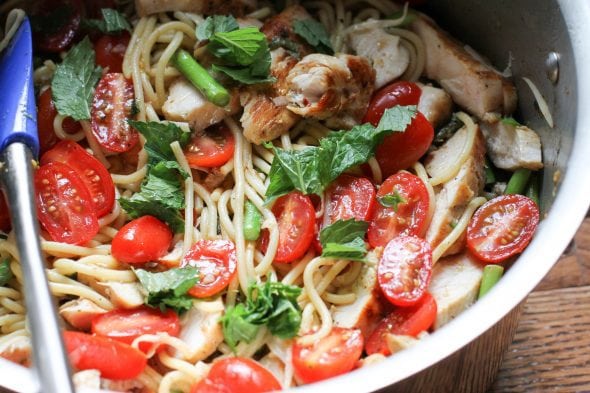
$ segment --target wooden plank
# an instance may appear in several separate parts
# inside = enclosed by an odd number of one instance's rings
[[[543,392],[547,391],[570,392],[590,391],[590,333],[590,286],[575,287],[534,292],[529,297],[514,340],[505,357],[496,380],[489,393],[504,392]]]

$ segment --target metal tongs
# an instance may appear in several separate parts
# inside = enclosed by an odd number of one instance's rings
[[[55,393],[68,393],[73,391],[68,360],[64,349],[54,301],[50,293],[45,272],[45,262],[42,258],[33,184],[33,165],[39,151],[39,145],[37,131],[35,98],[33,86],[32,42],[30,22],[25,17],[11,41],[0,58],[0,178],[10,207],[12,223],[15,232],[24,280],[25,299],[32,339],[35,372],[42,392]]]

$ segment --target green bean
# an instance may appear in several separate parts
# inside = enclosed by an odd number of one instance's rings
[[[510,179],[504,192],[505,195],[512,194],[523,194],[525,190],[528,181],[531,174],[531,170],[523,168],[518,168],[512,175]]]
[[[502,276],[504,270],[503,266],[492,264],[485,266],[483,270],[483,274],[479,292],[478,299],[482,298],[483,296],[487,294],[492,287],[497,283]]]
[[[243,228],[244,232],[244,236],[246,240],[253,241],[257,240],[260,235],[262,220],[262,215],[253,203],[247,200],[245,204],[244,221]]]
[[[226,106],[230,100],[230,95],[228,91],[208,73],[206,69],[201,66],[188,52],[180,48],[171,59],[174,65],[209,101],[218,106]]]
[[[485,171],[485,184],[492,184],[496,182],[496,178],[493,165],[492,165],[490,161],[486,156],[484,165]]]
[[[531,177],[527,186],[525,193],[525,195],[531,199],[538,205],[539,205],[539,178],[537,173],[534,173]]]

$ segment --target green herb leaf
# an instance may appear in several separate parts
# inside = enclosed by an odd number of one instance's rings
[[[511,117],[503,117],[501,120],[502,123],[508,125],[510,125],[516,127],[521,126],[521,125],[518,121]]]
[[[320,242],[322,246],[322,257],[326,257],[353,260],[364,261],[367,251],[364,239],[368,227],[368,223],[364,221],[357,221],[353,218],[348,220],[338,220],[332,224],[322,229],[320,233]]]
[[[123,14],[114,9],[108,8],[102,8],[101,11],[103,19],[84,19],[83,24],[85,27],[98,30],[106,34],[117,34],[123,31],[131,31],[131,26]]]
[[[10,268],[10,261],[9,259],[5,259],[0,262],[0,286],[4,286],[8,284],[9,281],[13,278],[13,274]]]
[[[268,74],[259,76],[253,74],[252,67],[243,68],[223,66],[213,64],[212,69],[217,72],[223,73],[232,79],[240,83],[248,85],[254,84],[265,83],[274,83],[277,79]]]
[[[276,282],[267,281],[263,284],[252,283],[249,287],[246,301],[228,309],[221,320],[224,339],[233,350],[240,341],[251,342],[258,332],[259,326],[266,324],[271,334],[284,339],[294,337],[298,332],[301,322],[301,311],[297,303],[297,298],[301,292],[301,288]]]
[[[451,120],[437,131],[434,139],[433,144],[437,146],[441,146],[448,140],[460,129],[464,126],[464,123],[453,113]]]
[[[208,40],[216,33],[228,32],[238,30],[239,26],[236,19],[232,15],[227,16],[221,15],[214,15],[206,18],[204,22],[198,25],[196,31],[196,35],[199,40]]]
[[[398,205],[401,203],[406,203],[406,199],[401,196],[399,192],[396,189],[392,194],[388,194],[384,196],[380,197],[377,198],[378,201],[382,206],[387,207],[391,207],[396,213],[398,210]]]
[[[87,37],[69,51],[65,57],[62,63],[57,66],[51,85],[52,89],[52,97],[58,112],[62,115],[71,117],[77,121],[90,119],[90,107],[93,95],[94,88],[101,76],[101,68],[95,65],[95,54],[91,43]]]
[[[140,269],[133,270],[147,294],[146,303],[149,306],[159,308],[164,311],[168,308],[174,309],[178,314],[191,309],[194,299],[186,293],[190,289],[198,282],[198,271],[195,267],[187,266],[187,267],[171,269],[167,271],[157,273],[153,273]]]
[[[148,155],[150,163],[155,163],[161,161],[175,161],[176,159],[170,146],[172,142],[179,141],[181,146],[185,146],[190,140],[190,133],[184,131],[174,123],[150,122],[144,122],[128,120],[129,124],[140,132],[145,137],[146,141],[144,147]]]
[[[318,21],[311,19],[304,20],[296,20],[293,24],[293,31],[302,38],[318,52],[330,55],[334,54],[334,50],[333,50],[329,35],[324,26]]]
[[[322,252],[321,256],[327,258],[341,259],[359,261],[365,261],[365,257],[367,253],[366,245],[363,239],[359,238],[356,238],[348,242],[340,243],[328,243],[322,247]]]
[[[381,118],[377,127],[377,132],[384,131],[403,132],[416,116],[417,112],[417,106],[400,106],[398,105],[386,110]]]
[[[244,66],[251,65],[256,59],[259,52],[266,43],[266,36],[255,27],[248,27],[241,29],[232,31],[215,33],[211,37],[208,46],[208,50],[215,56],[228,61]]]

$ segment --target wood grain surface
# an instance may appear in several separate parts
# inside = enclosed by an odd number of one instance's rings
[[[507,392],[590,392],[590,219],[586,219],[579,230],[572,245],[544,280],[528,298],[513,342],[506,353],[499,372],[493,385],[488,393]]]

